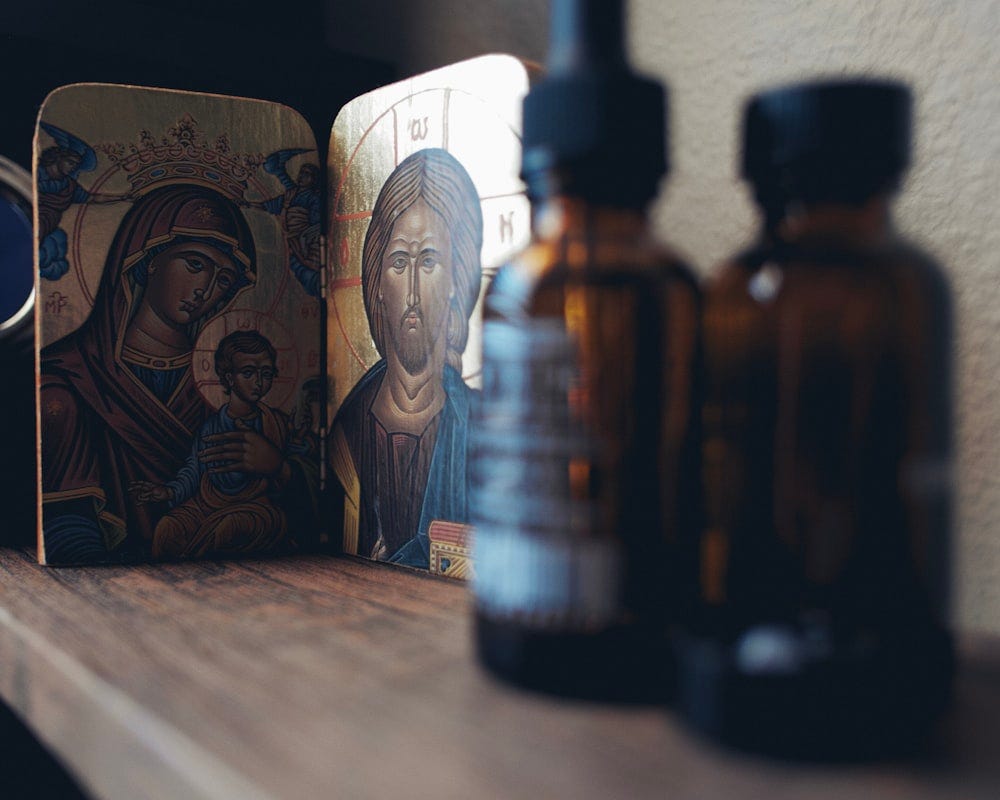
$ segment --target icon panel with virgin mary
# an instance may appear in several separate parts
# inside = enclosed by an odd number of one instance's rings
[[[221,557],[285,552],[319,542],[319,432],[302,413],[300,398],[318,371],[319,316],[316,296],[318,201],[307,180],[293,181],[289,175],[318,175],[313,134],[298,113],[276,104],[189,93],[91,84],[66,87],[51,94],[43,106],[35,146],[40,345],[38,401],[41,469],[40,558],[50,564],[118,563],[151,558]],[[114,108],[114,114],[94,114],[98,108]]]

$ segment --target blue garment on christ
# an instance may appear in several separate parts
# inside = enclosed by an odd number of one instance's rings
[[[467,459],[469,415],[471,403],[477,392],[469,388],[456,370],[447,365],[442,376],[446,399],[438,420],[437,430],[417,528],[412,537],[387,558],[391,562],[424,569],[429,569],[430,542],[429,530],[432,520],[443,520],[462,523],[469,522]],[[366,434],[376,422],[370,408],[385,376],[387,363],[383,360],[377,363],[364,375],[345,400],[334,422],[343,426],[361,483],[361,513],[359,538],[363,543],[370,540],[378,518],[373,461],[377,457]]]

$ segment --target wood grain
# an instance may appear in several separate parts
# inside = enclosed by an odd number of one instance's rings
[[[298,557],[278,560],[59,570],[37,566],[28,551],[0,549],[0,695],[97,798],[541,797],[797,798],[995,798],[1000,779],[1000,664],[995,647],[975,646],[960,679],[954,712],[944,726],[941,741],[923,761],[835,768],[784,764],[726,753],[691,737],[663,710],[577,703],[522,693],[493,682],[473,661],[466,587],[446,580],[346,558]]]

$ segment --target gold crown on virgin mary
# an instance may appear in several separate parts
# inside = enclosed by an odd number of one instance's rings
[[[109,143],[97,147],[125,172],[134,196],[142,196],[160,185],[184,183],[205,186],[234,199],[243,199],[247,188],[247,183],[266,158],[261,154],[233,153],[227,133],[220,133],[212,142],[208,142],[191,115],[186,113],[158,140],[147,130],[140,131],[138,143]]]

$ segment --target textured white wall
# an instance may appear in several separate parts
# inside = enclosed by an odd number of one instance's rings
[[[630,42],[634,63],[671,85],[674,170],[654,211],[659,233],[682,248],[703,272],[750,239],[757,222],[748,191],[735,179],[740,109],[745,96],[763,87],[819,75],[870,73],[904,79],[917,89],[917,130],[914,162],[897,206],[899,228],[945,263],[952,282],[956,311],[957,504],[954,555],[955,621],[962,629],[1000,632],[1000,0],[630,0]],[[358,16],[355,4],[329,0],[329,40],[336,45],[396,61],[402,75],[501,48],[533,60],[543,57],[548,3],[538,0],[366,0],[369,13]]]
[[[396,64],[400,78],[486,53],[507,52],[532,61],[541,61],[544,57],[547,32],[547,0],[360,0],[327,0],[327,43],[339,49],[378,58]]]
[[[646,71],[665,80],[671,87],[674,170],[654,214],[661,234],[681,247],[701,269],[716,263],[751,237],[757,221],[748,191],[735,181],[740,108],[745,96],[759,88],[811,76],[866,73],[903,78],[917,91],[916,148],[910,174],[897,203],[898,228],[945,263],[952,285],[956,310],[957,498],[953,566],[955,592],[953,618],[961,629],[1000,632],[1000,0],[706,0],[694,1],[633,0],[630,24],[632,59]]]

